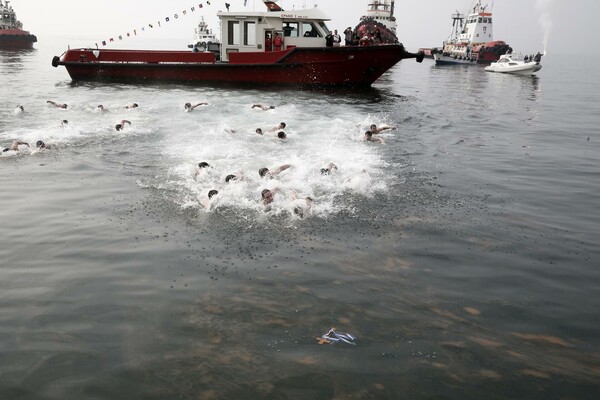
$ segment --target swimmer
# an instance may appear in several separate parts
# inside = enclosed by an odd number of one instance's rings
[[[205,102],[201,102],[194,105],[193,105],[190,103],[185,103],[184,107],[184,111],[189,112],[193,111],[196,108],[203,105],[207,105],[209,104]]]
[[[285,129],[286,125],[286,123],[285,122],[281,122],[278,126],[272,128],[267,132],[271,133],[276,131]]]
[[[320,173],[323,175],[330,175],[332,172],[332,170],[336,170],[338,169],[336,165],[332,162],[329,162],[327,165],[320,169]]]
[[[48,99],[47,103],[55,107],[63,109],[67,109],[67,104],[61,103],[57,103],[53,101],[49,100]]]
[[[277,137],[282,140],[285,140],[287,138],[287,134],[286,136],[285,132],[281,131],[279,133],[278,131]]]
[[[253,104],[251,108],[253,109],[258,108],[264,111],[269,111],[267,110],[275,109],[275,106],[267,106],[260,104]]]
[[[195,181],[200,174],[205,174],[207,170],[210,166],[207,162],[200,162],[198,165],[194,175],[194,176]]]
[[[139,107],[137,103],[131,103],[133,104],[129,104],[125,106],[125,109],[132,109],[137,108]]]
[[[15,140],[11,145],[9,148],[5,148],[4,147],[3,152],[6,152],[10,150],[15,151],[19,151],[19,146],[24,145],[28,146],[26,147],[30,147],[30,146],[27,142],[19,141]]]
[[[125,125],[131,125],[131,122],[127,120],[122,120],[120,123],[115,125],[115,129],[118,131],[120,131],[124,129]]]
[[[61,121],[61,127],[69,126],[68,125],[69,121],[65,119]]]
[[[271,189],[266,189],[262,190],[261,195],[263,205],[267,206],[271,204],[274,200],[274,196],[275,194],[280,192],[280,188],[275,188]]]
[[[370,126],[370,130],[373,134],[377,134],[380,133],[385,130],[394,130],[398,129],[394,126],[384,125],[377,127],[377,125],[373,124],[371,125]]]
[[[385,142],[383,139],[379,138],[375,138],[373,137],[373,133],[370,131],[366,131],[364,137],[363,136],[363,141],[374,142],[378,142],[382,144],[385,144]]]
[[[263,132],[261,128],[256,128],[256,131],[255,132],[260,135],[263,135]]]
[[[307,196],[303,198],[299,197],[295,191],[292,191],[290,196],[293,202],[293,214],[297,215],[302,219],[306,217],[310,214],[313,203],[313,199]]]
[[[237,174],[230,174],[226,176],[225,181],[227,183],[233,183],[241,181],[244,179],[243,172],[241,171],[239,171],[235,173]]]
[[[48,145],[43,142],[44,141],[38,140],[36,143],[36,147],[41,150],[42,149],[51,149],[51,145]]]
[[[16,115],[20,115],[24,113],[24,107],[21,105],[20,105],[16,107],[13,113]]]
[[[102,105],[98,105],[96,110],[98,111],[96,112],[110,112]]]
[[[272,178],[285,170],[289,169],[292,166],[289,164],[284,164],[273,169],[265,168],[266,167],[260,168],[258,172],[261,178],[267,178],[272,179]]]
[[[209,209],[211,205],[211,201],[216,194],[217,196],[219,192],[218,191],[213,189],[208,192],[208,197],[201,200],[200,201],[200,202],[203,206],[205,209]]]

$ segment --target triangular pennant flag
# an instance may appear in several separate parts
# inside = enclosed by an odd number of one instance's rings
[[[206,4],[207,2],[207,5],[209,5],[211,4],[210,1],[207,0]]]
[[[106,46],[106,41],[102,41],[102,45],[105,46]]]
[[[230,4],[229,3],[225,3],[225,6],[228,12],[229,12],[230,6]]]
[[[182,13],[184,15],[188,14],[187,13],[187,10],[183,10]]]
[[[168,18],[167,16],[165,19],[166,22],[169,22],[170,20],[169,16]]]
[[[137,36],[137,31],[134,29],[133,31],[135,36]]]
[[[148,27],[153,28],[153,25],[151,24],[148,25],[150,26]]]
[[[122,35],[119,35],[118,38],[120,40],[122,40]]]
[[[193,5],[191,8],[192,13],[193,12],[195,11],[195,7]]]
[[[174,17],[176,19],[180,18],[179,17],[178,14],[175,14]]]
[[[114,42],[114,38],[110,38],[109,41],[110,42]]]
[[[162,22],[158,21],[158,26],[161,27],[161,23]]]
[[[130,33],[128,31],[126,35],[128,36],[126,37],[130,37]]]

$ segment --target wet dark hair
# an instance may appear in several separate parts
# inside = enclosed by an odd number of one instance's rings
[[[206,168],[210,166],[207,162],[200,162],[198,165],[199,168]]]
[[[43,141],[39,140],[36,143],[36,147],[41,148],[45,147],[45,145]]]
[[[67,104],[64,104],[60,107],[66,109],[67,109],[68,105],[67,107]]]
[[[116,124],[115,127],[116,130],[119,131],[123,129],[123,125],[121,124]]]
[[[262,168],[260,168],[258,172],[260,176],[260,177],[264,177],[269,171],[268,168],[264,167]]]
[[[66,120],[62,120],[63,125],[64,124],[68,124],[68,120],[64,119]]]
[[[256,131],[256,133],[262,135],[263,133],[261,128],[257,128]]]
[[[373,132],[371,131],[367,131],[366,130],[365,135],[369,136],[369,137],[373,135]]]
[[[286,136],[285,132],[281,131],[279,133],[278,131],[277,137],[280,139],[285,139],[286,137]]]
[[[104,108],[104,106],[100,104],[100,105],[97,106],[97,108]]]
[[[187,108],[191,108],[191,103],[187,102],[189,103],[185,103],[184,107],[187,109]]]
[[[21,105],[19,105],[18,108],[22,110],[23,111],[24,111],[24,107]]]
[[[263,189],[261,192],[261,196],[264,200],[266,194],[270,192],[270,190],[268,189]]]
[[[371,129],[375,130],[377,128],[376,124],[371,124],[370,127]]]
[[[321,168],[320,171],[321,174],[324,175],[329,175],[330,173],[330,171],[326,168]]]
[[[225,181],[227,183],[231,180],[236,180],[236,176],[232,174],[226,176]]]
[[[271,109],[275,109],[275,106],[272,106],[272,105],[268,108]]]
[[[138,106],[138,104],[137,103],[133,103],[132,106],[132,108],[137,108]]]
[[[3,152],[7,152],[11,149],[8,148],[5,148],[4,147]]]
[[[282,122],[279,124],[283,127],[281,128],[285,128],[286,127],[286,123],[284,122]]]
[[[218,194],[219,192],[216,190],[210,190],[208,193],[208,197],[209,199],[213,197],[213,196]]]

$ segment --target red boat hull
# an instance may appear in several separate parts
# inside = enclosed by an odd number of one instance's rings
[[[160,81],[202,83],[265,84],[307,86],[369,86],[396,63],[405,58],[423,59],[417,55],[406,52],[402,44],[364,47],[293,48],[278,52],[242,53],[229,53],[230,63],[215,63],[213,53],[198,53],[174,51],[98,50],[86,49],[68,50],[61,58],[55,57],[53,66],[64,65],[73,81],[115,81],[119,82],[140,81]]]
[[[0,31],[0,48],[5,49],[29,49],[33,48],[33,43],[37,42],[36,36],[29,33],[29,32],[18,29],[8,29]]]

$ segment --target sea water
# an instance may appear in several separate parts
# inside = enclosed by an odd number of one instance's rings
[[[490,74],[478,67],[435,67],[431,61],[403,60],[366,91],[212,87],[165,84],[72,83],[63,68],[51,68],[50,59],[64,50],[64,39],[40,42],[34,51],[1,53],[0,143],[6,148],[16,139],[31,144],[0,155],[0,233],[0,398],[62,399],[267,398],[595,398],[598,391],[598,239],[600,221],[598,104],[600,75],[559,57],[547,56],[537,77],[521,77]],[[316,339],[332,327],[357,337],[357,345],[318,345]],[[379,134],[386,144],[362,142],[363,133],[371,123],[399,128]],[[292,193],[315,200],[310,213],[303,218],[294,213]],[[287,140],[255,133],[256,127],[268,130],[285,121]],[[259,178],[258,168],[292,165],[273,179]],[[261,190],[279,188],[269,212],[262,204]],[[319,170],[331,161],[338,167],[328,176]],[[207,161],[211,166],[195,178],[196,165]],[[184,103],[208,102],[186,114]],[[275,105],[269,112],[250,108],[252,104]],[[47,100],[69,104],[66,110],[48,106]],[[48,150],[35,150],[37,139],[53,146]],[[204,208],[209,189],[220,191]],[[132,122],[121,131],[114,129],[123,119]],[[226,184],[229,173],[241,178]],[[135,101],[140,108],[124,108]],[[97,112],[101,103],[109,112]],[[26,112],[14,113],[19,104]]]

